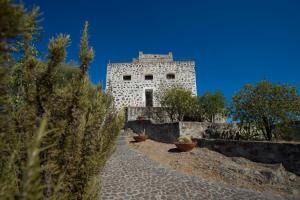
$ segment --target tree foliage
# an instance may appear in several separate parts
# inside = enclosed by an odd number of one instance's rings
[[[250,126],[254,126],[263,133],[264,138],[267,140],[271,140],[275,136],[277,136],[274,131],[274,130],[280,126],[288,125],[293,121],[299,119],[300,111],[300,98],[298,93],[296,87],[289,85],[284,85],[271,83],[267,81],[262,81],[254,85],[246,84],[233,98],[233,105],[232,112],[234,120],[239,120],[241,124],[250,124]]]
[[[191,113],[194,106],[195,98],[192,94],[192,92],[188,90],[186,90],[180,87],[171,87],[173,88],[166,89],[162,89],[158,96],[159,104],[160,102],[161,106],[165,111],[168,115],[172,122],[173,121],[181,121],[183,120],[185,116],[189,115]]]
[[[89,80],[88,73],[88,67],[95,53],[88,43],[88,22],[84,26],[81,37],[79,57],[80,64],[65,64],[66,49],[70,43],[70,37],[64,34],[60,34],[50,39],[48,46],[48,53],[45,60],[39,59],[35,43],[38,35],[38,8],[28,12],[21,4],[16,5],[7,0],[0,0],[1,45],[1,85],[0,128],[0,199],[79,199],[96,198],[95,187],[99,187],[95,178],[110,152],[117,134],[122,127],[123,117],[115,108],[110,93],[103,91],[101,85],[92,85]],[[20,48],[18,59],[11,62],[13,52],[11,46]],[[11,20],[10,27],[1,25],[7,23],[5,19]]]
[[[224,95],[220,92],[211,93],[209,92],[204,93],[202,96],[194,96],[191,91],[178,86],[174,86],[170,88],[160,88],[160,92],[158,92],[157,98],[160,104],[164,111],[168,114],[169,118],[173,121],[181,121],[186,120],[201,121],[205,121],[214,122],[217,116],[224,117],[226,113],[226,105],[225,107],[226,101]]]
[[[29,42],[36,38],[38,34],[40,29],[37,19],[39,15],[39,7],[34,7],[31,11],[27,11],[22,4],[16,4],[9,0],[0,0],[0,61],[0,65],[5,66],[12,61],[11,53],[23,50],[24,51],[30,51],[30,47]]]
[[[194,109],[196,117],[201,121],[206,120],[204,121],[214,122],[217,116],[224,117],[226,113],[226,100],[224,96],[221,92],[218,91],[214,93],[206,92],[201,96],[198,96],[196,102],[196,106],[195,104],[196,109]]]
[[[20,5],[16,5],[12,4],[9,0],[0,0],[0,54],[0,62],[3,66],[5,60],[6,62],[10,59],[9,54],[13,49],[12,43],[13,44],[15,44],[11,41],[14,40],[24,32],[22,29],[22,20],[24,17],[24,10],[22,6]]]

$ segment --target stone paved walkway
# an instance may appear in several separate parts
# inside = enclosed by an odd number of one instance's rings
[[[159,200],[163,199],[178,200],[186,199],[190,200],[195,199],[211,199],[215,200],[220,199],[234,199],[238,200],[247,199],[267,199],[269,200],[284,199],[277,196],[273,196],[267,193],[259,193],[244,189],[232,188],[216,183],[207,182],[199,178],[182,174],[163,166],[157,162],[149,159],[142,154],[131,149],[126,145],[125,138],[121,136],[118,140],[116,146],[116,150],[106,164],[101,174],[101,178],[102,186],[101,191],[103,200],[110,199],[112,200],[117,199],[127,200],[125,199],[142,199]]]

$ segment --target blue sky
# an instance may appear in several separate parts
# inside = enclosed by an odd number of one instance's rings
[[[71,35],[72,42],[68,49],[67,61],[78,60],[78,48],[80,33],[85,20],[90,21],[90,44],[94,47],[96,55],[89,72],[93,83],[105,83],[106,63],[110,60],[130,60],[138,55],[138,50],[147,53],[165,53],[172,51],[175,58],[179,59],[191,58],[196,61],[197,83],[198,94],[208,91],[221,90],[228,98],[246,83],[254,83],[262,79],[266,79],[279,83],[286,83],[300,85],[300,0],[294,0],[196,0],[100,0],[53,0],[49,1],[35,0],[23,0],[26,6],[39,5],[43,14],[43,20],[41,24],[44,28],[43,38],[38,47],[46,53],[47,42],[51,36],[61,33],[67,33]]]

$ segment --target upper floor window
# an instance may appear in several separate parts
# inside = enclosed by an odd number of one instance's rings
[[[153,80],[153,75],[145,75],[145,80]]]
[[[170,73],[166,75],[166,78],[169,79],[175,79],[175,74],[174,73]]]
[[[123,78],[123,80],[127,80],[127,81],[131,80],[131,75],[124,75]]]

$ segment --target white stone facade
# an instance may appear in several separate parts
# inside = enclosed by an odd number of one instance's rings
[[[162,88],[168,88],[174,85],[177,85],[191,91],[196,96],[196,85],[195,62],[191,60],[187,61],[174,61],[172,53],[164,55],[154,54],[143,54],[143,52],[139,52],[139,57],[131,62],[129,63],[108,63],[107,67],[106,88],[111,90],[117,108],[128,107],[142,107],[149,106],[158,107],[160,106],[156,98],[158,90]],[[152,96],[150,105],[149,102],[149,95]],[[146,96],[146,91],[147,93],[147,99]]]

